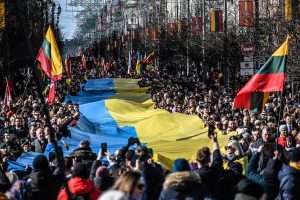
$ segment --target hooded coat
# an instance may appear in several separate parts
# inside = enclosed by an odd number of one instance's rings
[[[300,170],[298,170],[288,165],[283,165],[278,175],[278,177],[280,181],[280,189],[279,193],[280,199],[290,199],[288,200],[296,199],[300,199],[300,189],[299,191],[300,185]]]
[[[166,200],[170,199],[175,200],[183,200],[187,199],[192,200],[213,199],[207,190],[201,183],[201,179],[199,175],[198,174],[186,171],[187,172],[178,172],[170,174],[166,179],[163,186],[163,191],[161,192],[159,200]]]
[[[83,196],[87,195],[88,196],[90,200],[97,200],[100,195],[100,192],[95,186],[92,182],[91,180],[79,177],[74,177],[69,180],[68,185],[69,190],[73,195],[78,196]],[[69,200],[69,196],[66,190],[66,188],[65,188],[61,190],[57,198],[59,200]]]

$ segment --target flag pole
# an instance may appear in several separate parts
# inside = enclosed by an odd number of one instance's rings
[[[282,112],[283,108],[282,109],[283,105],[283,94],[285,82],[285,78],[284,81],[283,88],[280,95],[280,108],[278,116],[277,128],[276,137],[276,148],[278,151],[278,139],[277,139],[279,136],[279,128],[281,116],[283,111]],[[290,38],[289,34],[288,36],[287,34],[287,40],[289,43]],[[284,74],[286,74],[286,66],[284,69]]]
[[[279,130],[280,122],[282,113],[283,101],[283,91],[279,92],[281,93],[280,96],[280,108],[278,116],[277,126],[276,139],[276,145],[277,143],[276,147],[277,151],[278,149],[278,144]]]
[[[33,50],[32,45],[28,37],[28,32],[26,27],[19,0],[14,0],[15,4],[19,21],[19,25],[29,54],[30,65],[32,69],[34,78],[37,86],[37,90],[38,96],[41,100],[43,107],[43,111],[45,115],[45,117],[46,125],[49,126],[50,130],[50,137],[55,149],[56,157],[60,166],[61,170],[61,173],[65,174],[64,169],[64,164],[63,160],[62,155],[59,151],[58,145],[56,140],[54,131],[51,127],[49,112],[48,108],[45,101],[43,94],[42,95],[43,90],[41,84],[40,85],[41,81],[39,74],[38,69]]]

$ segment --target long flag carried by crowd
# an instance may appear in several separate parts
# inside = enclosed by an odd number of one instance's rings
[[[286,64],[288,53],[288,47],[290,38],[288,36],[286,40],[275,52],[260,69],[246,84],[238,93],[234,102],[234,108],[247,108],[254,111],[259,112],[263,110],[266,103],[268,99],[270,92],[283,91],[286,74]]]

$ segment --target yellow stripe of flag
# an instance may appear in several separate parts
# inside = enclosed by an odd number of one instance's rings
[[[287,56],[288,54],[288,46],[290,39],[289,35],[286,40],[277,51],[272,54],[272,56]]]
[[[57,77],[62,76],[63,70],[62,60],[61,55],[58,48],[55,38],[54,34],[50,26],[49,25],[48,31],[47,31],[45,39],[50,43],[51,47],[51,59],[52,67],[51,76],[53,77]]]

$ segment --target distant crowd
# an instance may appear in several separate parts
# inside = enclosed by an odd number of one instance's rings
[[[64,200],[73,199],[131,200],[204,199],[234,199],[238,200],[267,199],[300,199],[300,133],[300,96],[299,91],[293,94],[287,89],[283,92],[283,116],[278,116],[281,102],[280,95],[274,92],[270,95],[263,112],[258,113],[245,109],[233,109],[233,102],[237,91],[232,88],[224,86],[222,74],[218,71],[211,70],[206,77],[199,77],[193,74],[188,76],[182,71],[170,74],[167,70],[154,67],[139,74],[132,68],[128,69],[127,65],[114,61],[92,62],[84,66],[80,58],[73,58],[71,63],[71,77],[65,76],[57,85],[56,96],[53,104],[48,106],[51,124],[46,124],[42,101],[38,97],[33,77],[29,74],[15,74],[12,92],[13,100],[6,104],[3,99],[0,103],[0,199],[60,199]],[[163,164],[154,162],[153,157],[154,153],[151,148],[141,145],[138,138],[129,138],[127,145],[115,152],[110,152],[104,147],[98,152],[92,152],[89,141],[84,140],[79,143],[77,149],[64,159],[64,168],[58,161],[57,154],[43,155],[47,146],[53,143],[50,137],[50,129],[54,130],[56,140],[71,136],[68,126],[75,126],[80,118],[79,105],[65,99],[67,95],[75,96],[86,87],[81,87],[88,79],[107,78],[140,78],[139,83],[140,87],[150,86],[149,92],[156,109],[164,109],[170,112],[178,112],[190,115],[198,115],[207,126],[215,128],[209,136],[213,144],[213,150],[206,147],[200,147],[196,154],[196,161],[190,162],[180,157],[173,163],[173,169],[166,169]],[[8,171],[9,163],[17,160],[22,154],[31,152],[42,153],[34,159],[32,168],[26,163],[22,166],[25,170]],[[223,135],[230,135],[224,152],[219,146],[218,138]],[[47,87],[46,83],[45,101],[47,102]],[[68,149],[68,143],[63,147]]]

